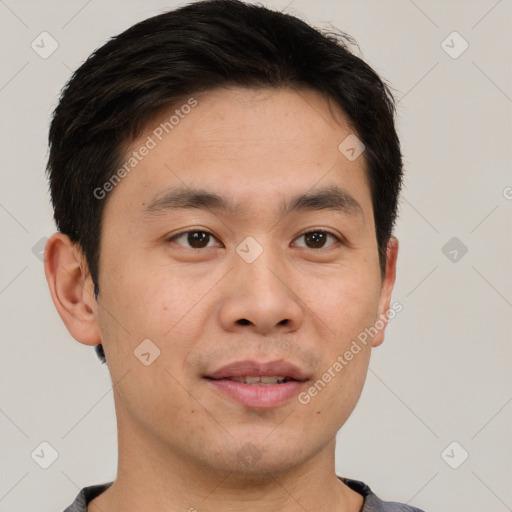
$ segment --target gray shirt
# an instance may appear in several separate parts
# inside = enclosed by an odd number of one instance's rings
[[[364,497],[364,503],[360,512],[422,512],[424,511],[408,505],[395,502],[386,502],[381,500],[371,491],[370,487],[363,482],[342,477],[337,477],[352,489],[360,494]],[[114,482],[109,483],[94,485],[83,488],[69,507],[64,510],[64,512],[87,512],[87,504],[108,488]]]

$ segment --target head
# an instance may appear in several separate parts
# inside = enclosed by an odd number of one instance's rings
[[[227,470],[250,439],[269,467],[305,460],[330,441],[355,407],[364,383],[371,349],[383,341],[384,327],[367,339],[339,371],[332,367],[364,332],[389,313],[398,244],[392,235],[402,177],[400,148],[395,128],[392,95],[378,75],[349,49],[350,37],[340,33],[321,33],[296,17],[232,0],[212,0],[188,5],[137,24],[100,47],[74,74],[63,91],[51,124],[48,172],[57,229],[48,246],[45,267],[54,303],[72,335],[80,342],[96,346],[100,358],[107,361],[116,389],[117,411],[126,426],[130,423],[190,460]],[[223,365],[242,359],[291,361],[305,373],[302,402],[295,398],[276,408],[243,407],[211,389],[211,375]],[[308,389],[329,370],[331,382],[309,394]],[[151,365],[141,363],[140,353],[149,354]],[[225,423],[223,429],[211,418],[220,414]],[[176,428],[162,428],[171,418]]]

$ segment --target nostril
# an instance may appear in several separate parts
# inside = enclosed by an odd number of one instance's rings
[[[247,325],[251,323],[249,320],[245,319],[241,319],[236,322],[242,325]]]

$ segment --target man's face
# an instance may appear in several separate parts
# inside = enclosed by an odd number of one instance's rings
[[[167,112],[153,120],[127,153],[126,160],[152,137],[156,145],[107,196],[102,228],[97,320],[113,382],[120,440],[157,457],[182,457],[187,464],[219,471],[272,472],[303,463],[329,446],[355,406],[366,378],[371,340],[338,372],[332,369],[362,331],[371,326],[390,305],[382,289],[371,197],[363,155],[351,161],[337,147],[352,132],[341,112],[335,110],[336,122],[325,98],[312,91],[231,89],[196,95],[197,104],[159,141],[153,131],[173,113]],[[251,384],[234,381],[233,377],[256,374],[260,365],[274,362],[288,363],[299,369],[294,381],[277,384]],[[185,195],[199,191],[224,197],[237,211],[230,211],[213,202],[186,207]],[[284,376],[293,372],[289,367],[270,368],[271,375]],[[295,197],[322,193],[316,201],[291,202]],[[330,202],[324,192],[339,190],[343,196]],[[315,394],[307,392],[320,378],[324,383]],[[166,196],[179,190],[183,193],[180,202]],[[382,341],[381,333],[372,340],[374,345]],[[322,377],[331,368],[331,380]]]

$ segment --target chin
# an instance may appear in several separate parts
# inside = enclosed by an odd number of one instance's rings
[[[304,463],[308,457],[303,451],[304,442],[292,446],[289,442],[285,444],[280,438],[272,439],[268,438],[257,441],[253,439],[242,444],[240,449],[233,454],[235,458],[235,466],[234,471],[244,479],[265,481],[272,477],[272,473],[276,475],[293,470],[296,467]]]

